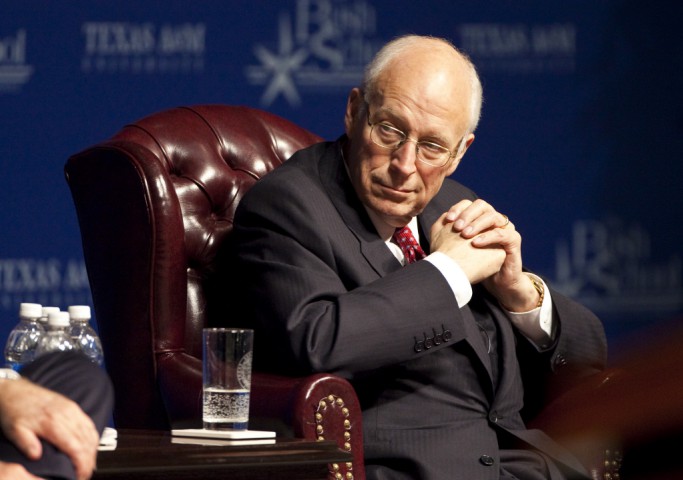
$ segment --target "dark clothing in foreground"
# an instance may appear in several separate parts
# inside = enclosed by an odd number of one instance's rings
[[[93,421],[101,435],[110,418],[113,405],[113,388],[106,373],[82,354],[74,352],[56,352],[41,356],[20,371],[22,377],[36,384],[65,396],[76,402]],[[71,460],[51,444],[42,440],[43,454],[39,460],[33,461],[26,458],[0,431],[0,461],[22,464],[29,472],[40,477],[54,479],[76,479],[75,471]]]

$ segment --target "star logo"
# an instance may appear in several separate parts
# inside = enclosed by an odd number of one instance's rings
[[[383,42],[378,41],[370,36],[376,32],[376,12],[372,5],[362,0],[297,0],[296,13],[281,12],[278,17],[277,36],[277,45],[255,43],[252,49],[256,60],[254,64],[245,66],[245,74],[250,84],[264,87],[260,102],[262,107],[267,107],[280,98],[293,107],[300,107],[306,93],[328,93],[338,94],[358,85],[362,78],[364,66]]]
[[[309,54],[306,48],[295,48],[291,22],[288,15],[282,15],[279,20],[279,48],[277,53],[272,52],[262,45],[254,46],[254,53],[261,63],[261,68],[267,76],[271,76],[270,81],[262,96],[262,102],[266,105],[270,105],[281,93],[291,105],[299,105],[302,101],[294,83],[293,74],[306,60]]]

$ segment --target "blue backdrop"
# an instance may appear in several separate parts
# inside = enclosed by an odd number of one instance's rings
[[[65,1],[5,0],[0,8],[0,339],[2,343],[15,322],[20,301],[35,301],[64,308],[73,303],[91,303],[75,213],[62,170],[68,156],[115,133],[125,123],[161,109],[197,103],[242,104],[267,109],[330,139],[342,132],[342,117],[347,91],[359,82],[363,66],[382,43],[399,34],[416,33],[444,36],[469,53],[480,70],[485,94],[483,118],[475,141],[455,175],[510,217],[524,236],[524,262],[558,288],[584,303],[603,317],[611,339],[663,320],[683,318],[682,209],[683,97],[682,6],[640,8],[639,2],[595,1],[511,1],[367,0],[207,0],[199,2]]]

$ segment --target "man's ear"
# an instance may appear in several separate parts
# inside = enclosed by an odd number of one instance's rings
[[[474,141],[475,137],[473,133],[470,133],[465,141],[464,147],[462,149],[457,155],[449,167],[445,176],[449,176],[454,173],[465,153]]]
[[[345,124],[345,131],[347,136],[351,136],[351,132],[358,116],[359,110],[362,106],[363,100],[363,95],[360,89],[356,87],[351,90],[348,96],[344,120]]]

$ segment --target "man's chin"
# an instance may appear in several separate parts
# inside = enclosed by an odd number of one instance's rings
[[[395,227],[401,227],[407,224],[417,213],[413,213],[413,210],[406,208],[402,205],[392,205],[394,204],[387,205],[385,201],[379,204],[371,205],[371,207],[376,214],[386,223]]]

